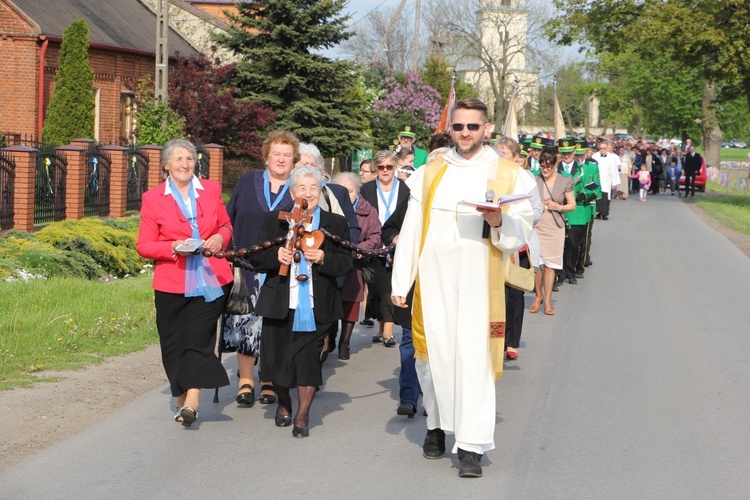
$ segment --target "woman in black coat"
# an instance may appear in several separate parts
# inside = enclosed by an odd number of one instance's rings
[[[300,252],[300,262],[295,262],[294,251],[281,246],[273,246],[252,256],[250,262],[255,268],[268,274],[255,307],[255,312],[263,317],[261,352],[261,371],[272,379],[277,395],[276,425],[283,428],[292,424],[291,387],[297,386],[299,405],[294,421],[293,437],[306,437],[309,433],[309,412],[317,387],[322,384],[322,356],[327,350],[327,332],[331,323],[344,317],[336,278],[347,274],[353,267],[351,252],[325,238],[319,249],[306,249]],[[298,167],[292,171],[290,190],[294,199],[303,198],[308,202],[307,213],[312,215],[312,222],[306,225],[307,230],[323,229],[345,241],[349,236],[349,228],[344,217],[321,210],[318,206],[323,176],[318,168]],[[272,241],[279,236],[286,237],[290,231],[289,225],[278,210],[267,214],[259,233],[259,242]],[[290,266],[288,276],[280,276],[279,271],[281,264]],[[303,280],[308,275],[311,279]]]

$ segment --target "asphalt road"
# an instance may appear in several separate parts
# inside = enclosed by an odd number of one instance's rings
[[[314,498],[687,499],[750,499],[750,342],[747,313],[750,260],[693,214],[678,197],[652,196],[647,203],[613,201],[611,220],[595,222],[592,265],[578,285],[565,284],[555,296],[555,317],[527,313],[519,360],[506,363],[506,372],[497,384],[496,449],[485,455],[483,479],[458,479],[456,457],[425,461],[420,452],[426,428],[424,416],[410,420],[395,414],[398,396],[398,350],[370,344],[373,328],[357,328],[351,361],[328,360],[324,368],[325,384],[313,404],[310,438],[293,440],[290,428],[275,428],[272,407],[237,408],[233,401],[236,387],[222,389],[220,404],[212,404],[209,392],[204,393],[198,423],[188,430],[173,422],[167,387],[144,394],[90,428],[0,473],[0,499],[34,499],[303,497]],[[228,357],[225,364],[234,376],[234,357]]]

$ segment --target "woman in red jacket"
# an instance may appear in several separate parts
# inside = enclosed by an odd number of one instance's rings
[[[194,174],[197,153],[193,144],[183,139],[173,139],[164,144],[161,154],[161,167],[164,171],[165,182],[143,194],[137,250],[142,257],[155,260],[154,279],[156,318],[164,366],[173,396],[177,397],[178,411],[174,418],[188,428],[196,420],[201,388],[214,388],[229,385],[227,374],[214,352],[216,341],[216,323],[224,307],[233,278],[228,262],[223,259],[208,259],[200,255],[199,248],[214,252],[224,249],[231,238],[232,226],[221,197],[221,187],[219,183],[205,179],[198,179]]]

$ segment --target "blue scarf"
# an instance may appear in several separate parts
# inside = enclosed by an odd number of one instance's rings
[[[312,274],[309,270],[308,265],[303,253],[301,252],[301,257],[298,269],[298,274],[304,274],[309,276],[308,280],[302,282],[298,282],[298,305],[294,315],[294,320],[292,330],[299,332],[312,332],[316,331],[315,320],[310,298],[310,280],[312,280]],[[311,230],[315,230],[319,228],[320,216],[320,207],[316,207],[313,217]]]
[[[271,202],[270,184],[267,170],[263,172],[264,186],[264,194],[265,200],[270,211],[274,211],[283,198],[290,185],[290,179],[288,178],[284,186],[278,194],[273,204]]]
[[[185,297],[192,297],[203,296],[206,302],[210,302],[222,296],[223,292],[207,258],[200,254],[186,255],[185,286]],[[170,177],[168,180],[171,192],[183,215],[189,222],[192,229],[191,239],[201,239],[197,219],[196,193],[192,181],[189,187],[188,194],[190,205],[189,209]]]
[[[380,182],[376,180],[377,191],[381,201],[385,208],[385,221],[387,221],[391,214],[391,204],[393,201],[397,188],[397,180],[393,179],[390,193],[388,199],[386,200],[384,193],[380,186]]]

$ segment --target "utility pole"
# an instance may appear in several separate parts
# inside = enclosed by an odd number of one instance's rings
[[[155,55],[156,62],[155,85],[155,97],[157,102],[167,104],[168,100],[168,33],[169,29],[168,18],[169,0],[157,0],[156,13],[157,20],[156,33],[156,46]]]
[[[375,56],[374,61],[378,61],[385,46],[392,30],[396,23],[401,13],[406,2],[406,0],[401,0],[401,2],[391,21],[381,42],[377,49]]]

